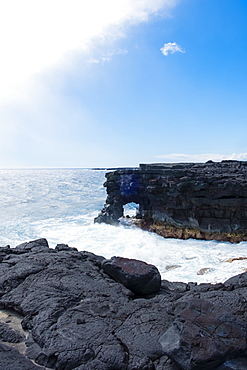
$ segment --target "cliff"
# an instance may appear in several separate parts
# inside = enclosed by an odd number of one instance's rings
[[[117,257],[107,260],[100,256],[61,244],[52,250],[45,239],[39,239],[11,248],[7,246],[0,249],[0,369],[9,370],[34,370],[38,369],[77,370],[211,370],[247,369],[247,318],[246,314],[247,288],[247,273],[236,276],[221,284],[203,284],[160,281],[159,272],[155,267],[144,262]]]
[[[206,163],[156,164],[141,164],[138,169],[118,170],[106,174],[106,181],[104,185],[107,189],[107,197],[105,206],[94,222],[116,224],[123,215],[123,205],[133,202],[139,204],[139,209],[136,219],[136,224],[144,229],[153,231],[165,237],[171,237],[185,239],[189,238],[237,242],[247,240],[247,162],[239,161],[223,161],[219,163],[210,161]]]

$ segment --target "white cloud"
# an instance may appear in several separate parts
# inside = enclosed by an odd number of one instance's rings
[[[163,55],[168,56],[169,54],[173,54],[177,52],[185,53],[184,52],[186,51],[182,49],[182,47],[175,42],[172,43],[168,43],[164,44],[164,46],[160,49]]]
[[[217,161],[228,160],[240,160],[247,161],[247,153],[235,153],[227,155],[211,153],[205,154],[191,154],[193,155],[188,154],[175,153],[171,154],[165,155],[160,155],[156,157],[163,160],[166,162],[205,162],[209,160]]]
[[[0,48],[1,52],[0,65],[0,104],[25,97],[24,93],[34,82],[33,76],[51,68],[57,67],[67,63],[74,53],[88,52],[93,46],[95,40],[101,40],[103,44],[107,39],[116,40],[124,36],[127,27],[140,22],[147,21],[151,16],[160,12],[167,15],[170,8],[176,5],[179,0],[92,0],[88,1],[76,0],[9,0],[0,2]],[[105,58],[110,58],[106,54]]]
[[[124,49],[119,49],[117,50],[109,51],[102,56],[97,57],[92,57],[87,61],[91,64],[96,63],[102,63],[106,62],[111,61],[112,57],[116,55],[124,55],[128,53],[128,51]]]

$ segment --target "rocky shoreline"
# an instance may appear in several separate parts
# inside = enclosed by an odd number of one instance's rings
[[[186,239],[190,238],[208,240],[229,241],[235,243],[247,240],[247,161],[230,161],[215,162],[209,161],[205,163],[155,164],[140,164],[138,169],[117,170],[106,174],[106,181],[104,185],[107,190],[107,197],[105,205],[95,222],[113,224],[117,224],[123,215],[123,205],[133,202],[139,205],[138,219],[137,226],[156,233],[164,237]]]
[[[154,266],[138,261],[115,257],[109,260],[85,251],[81,252],[60,243],[55,249],[51,249],[44,238],[19,245],[15,248],[6,247],[0,248],[0,293],[0,368],[7,370],[37,369],[80,370],[152,370],[247,369],[247,273],[236,276],[223,283],[215,284],[203,284],[162,281],[158,271]]]

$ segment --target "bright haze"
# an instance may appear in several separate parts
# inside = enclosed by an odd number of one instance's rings
[[[0,168],[81,167],[105,167],[136,166],[141,162],[201,162],[209,160],[235,159],[247,160],[247,75],[246,71],[247,53],[247,2],[243,0],[134,0],[21,0],[9,0],[0,2]]]

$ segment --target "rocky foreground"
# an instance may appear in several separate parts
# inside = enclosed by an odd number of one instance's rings
[[[45,239],[40,239],[12,248],[8,247],[0,248],[0,320],[0,369],[9,370],[35,369],[86,370],[130,370],[227,369],[247,369],[247,273],[236,276],[221,284],[172,283],[161,279],[158,271],[154,266],[138,261],[114,257],[110,261],[88,252],[80,252],[63,244],[57,245],[56,249],[50,249]]]

